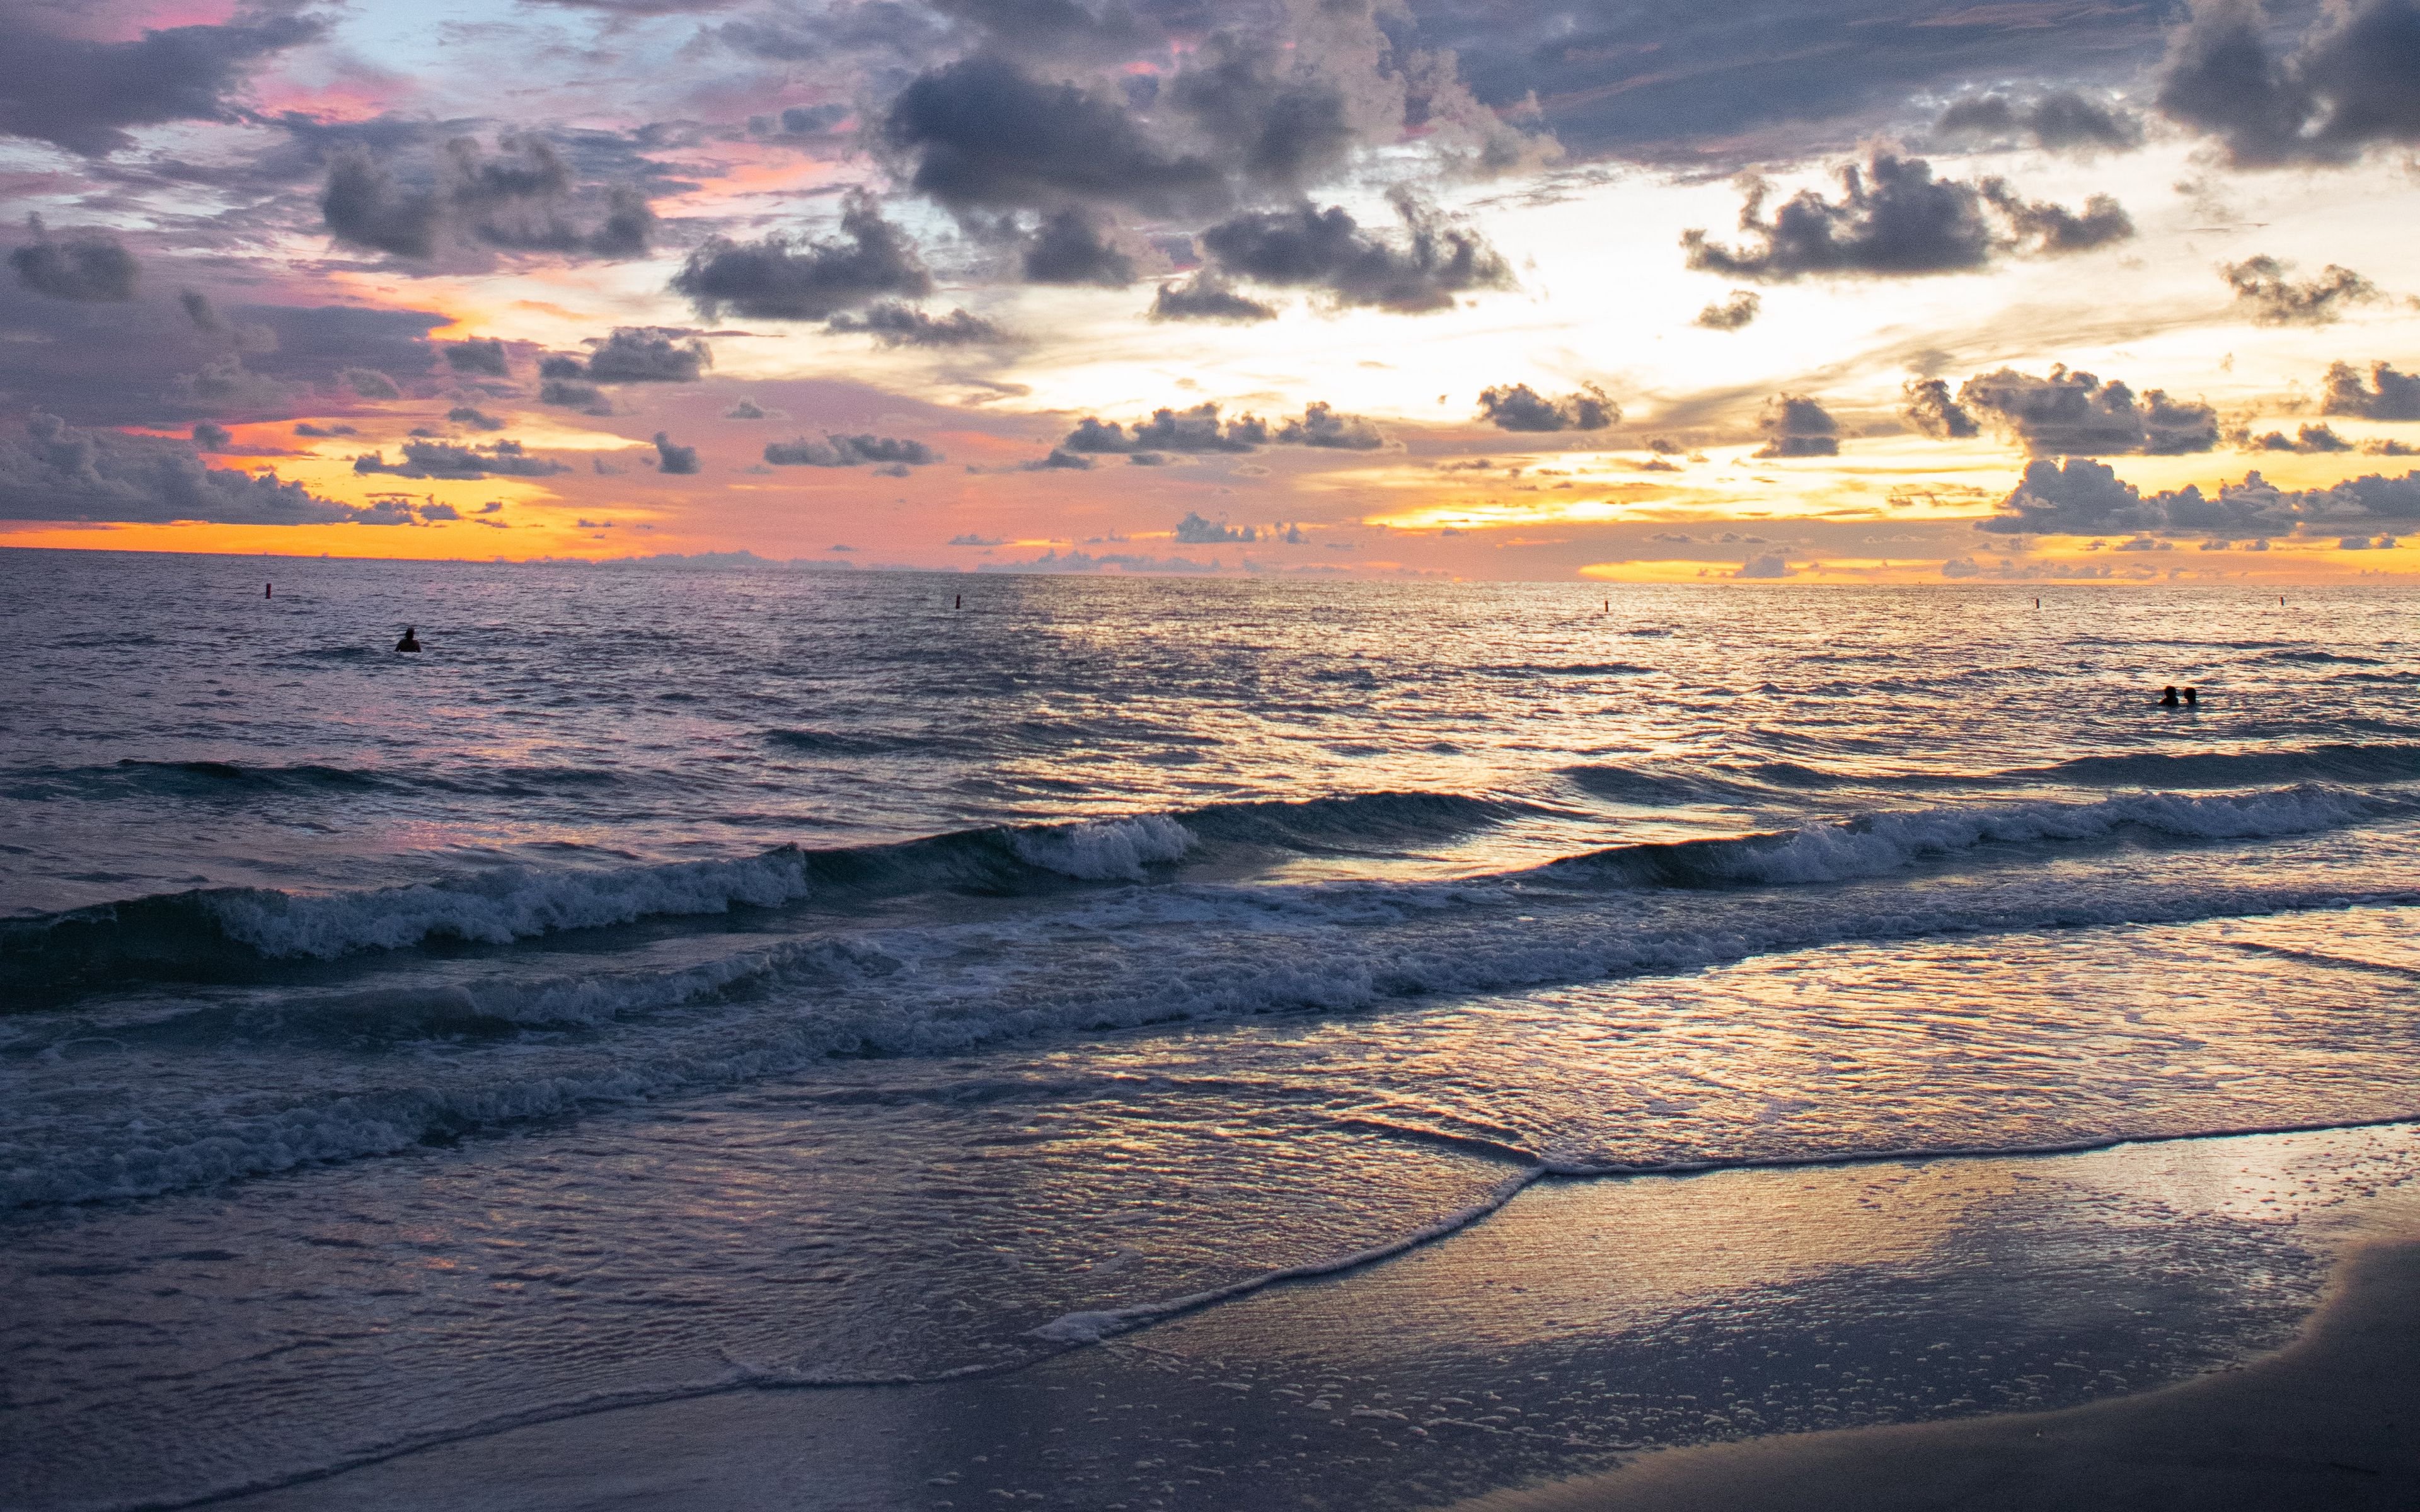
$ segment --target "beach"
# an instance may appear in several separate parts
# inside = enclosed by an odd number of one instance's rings
[[[1758,1509],[2106,1508],[2409,1508],[2420,1491],[2420,1240],[2407,1231],[2376,1240],[2351,1256],[2304,1335],[2279,1353],[2154,1393],[2056,1412],[1755,1441],[1654,1455],[1605,1476],[1470,1501],[1466,1512],[1637,1512],[1690,1508]]]
[[[1548,586],[1070,582],[375,562],[289,571],[273,599],[214,591],[253,564],[10,553],[16,628],[39,673],[8,693],[8,917],[0,919],[0,1294],[8,1323],[0,1504],[53,1512],[209,1505],[937,1505],[1440,1507],[1713,1443],[2064,1410],[2150,1393],[2285,1348],[2319,1304],[2337,1253],[2418,1176],[2420,695],[2405,671],[2403,592],[2351,589],[2283,610],[2194,592],[2014,600],[1998,589],[1575,594]],[[2186,666],[2205,706],[2171,715],[2143,699],[2147,669]],[[417,659],[366,638],[389,618],[419,625]],[[181,629],[128,628],[156,600]]]

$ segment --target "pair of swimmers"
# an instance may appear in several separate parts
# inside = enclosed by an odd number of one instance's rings
[[[2192,687],[2186,687],[2180,689],[2173,685],[2164,687],[2158,706],[2169,708],[2178,707],[2197,708],[2197,690]]]

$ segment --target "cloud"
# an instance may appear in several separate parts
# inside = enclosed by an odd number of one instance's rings
[[[349,367],[338,373],[338,378],[364,399],[381,400],[402,397],[399,386],[384,373],[363,367]]]
[[[1838,422],[1815,400],[1804,395],[1781,393],[1768,400],[1758,425],[1767,438],[1765,445],[1753,455],[1762,460],[1838,455]]]
[[[1742,579],[1785,579],[1796,575],[1780,554],[1767,553],[1754,558],[1744,563],[1731,577]]]
[[[1935,134],[1946,137],[1997,140],[2026,138],[2042,149],[2087,155],[2102,151],[2127,151],[2143,145],[2143,123],[2130,111],[2094,100],[2071,90],[2055,90],[2029,99],[2019,100],[1996,93],[1972,96],[1951,102],[1933,125]]]
[[[2332,323],[2342,316],[2342,306],[2378,299],[2379,289],[2362,275],[2330,263],[2319,278],[2297,283],[2285,276],[2293,265],[2265,255],[2221,267],[2221,276],[2236,292],[2236,308],[2249,314],[2256,323],[2266,325],[2315,325]]]
[[[1389,195],[1404,228],[1400,237],[1366,230],[1341,206],[1321,210],[1307,202],[1292,208],[1250,211],[1209,227],[1198,239],[1226,276],[1274,286],[1316,288],[1341,307],[1366,307],[1419,315],[1450,308],[1461,292],[1513,287],[1512,268],[1477,230],[1449,219],[1410,192],[1399,189]]]
[[[470,406],[457,406],[448,410],[446,418],[449,422],[477,430],[493,431],[504,428],[505,422]]]
[[[2413,86],[2420,70],[2420,7],[2412,0],[2365,0],[2321,8],[2319,19],[2288,53],[2273,50],[2265,18],[2256,0],[2201,0],[2172,39],[2156,100],[2168,117],[2220,138],[2236,167],[2345,162],[2374,144],[2420,142],[2420,95]]]
[[[2404,375],[2384,362],[2372,364],[2369,387],[2365,388],[2361,377],[2350,364],[2340,361],[2330,365],[2321,413],[2332,416],[2350,416],[2383,421],[2420,420],[2420,375]]]
[[[1057,285],[1088,285],[1122,288],[1134,282],[1134,260],[1110,243],[1092,216],[1078,208],[1067,208],[1047,216],[1025,250],[1021,264],[1026,282]]]
[[[232,435],[226,428],[212,422],[205,421],[196,424],[193,428],[192,439],[199,450],[206,452],[225,452],[232,443]]]
[[[1192,455],[1249,453],[1269,441],[1267,424],[1249,414],[1222,424],[1218,403],[1207,402],[1182,411],[1167,408],[1156,409],[1149,420],[1136,422],[1130,428],[1094,417],[1084,417],[1061,443],[1061,449],[1071,454],[1129,454],[1142,452],[1170,452]]]
[[[694,251],[671,285],[674,291],[687,297],[704,318],[714,319],[726,308],[751,319],[824,319],[888,294],[920,299],[934,287],[931,277],[909,239],[882,218],[876,201],[861,190],[845,198],[840,238],[798,243],[778,233],[752,244],[713,237]]]
[[[799,439],[791,441],[768,443],[763,450],[763,461],[773,466],[804,466],[821,468],[844,468],[868,464],[923,466],[945,460],[941,455],[920,440],[884,438],[867,434],[851,435],[830,434],[821,442]]]
[[[2147,496],[2116,476],[2112,467],[2086,457],[2069,457],[2061,464],[2040,458],[2029,464],[2020,484],[1978,528],[1995,533],[2108,534],[2119,532],[2202,536],[2225,539],[2261,538],[2295,533],[2332,535],[2350,528],[2411,527],[2420,523],[2420,472],[2395,479],[2374,474],[2304,493],[2278,489],[2256,471],[2207,497],[2195,486]]]
[[[1070,83],[1035,80],[1003,58],[980,54],[920,76],[894,98],[880,127],[882,141],[912,165],[912,188],[956,212],[1063,208],[1072,203],[1122,206],[1157,216],[1216,212],[1231,198],[1226,177],[1218,164],[1200,155],[1167,151],[1151,140],[1124,103]]]
[[[566,218],[579,187],[554,146],[535,135],[500,138],[497,156],[486,158],[475,140],[464,136],[448,140],[438,149],[433,183],[414,189],[399,185],[389,169],[359,143],[340,148],[332,158],[320,202],[324,225],[341,242],[413,260],[428,259],[456,245],[619,259],[645,255],[656,220],[645,197],[632,186],[616,186],[603,191],[603,214],[595,225],[583,228]]]
[[[1766,282],[1786,282],[1805,276],[1916,276],[1980,270],[2003,250],[2051,255],[2084,251],[2133,236],[2133,224],[2114,198],[2091,195],[2081,215],[2052,204],[2024,202],[1996,177],[1974,183],[1934,177],[1929,162],[1876,151],[1865,165],[1846,164],[1838,170],[1843,193],[1836,203],[1808,188],[1784,202],[1768,219],[1763,210],[1771,188],[1761,178],[1750,180],[1738,223],[1749,240],[1736,248],[1714,243],[1703,229],[1683,232],[1686,264],[1691,270]]]
[[[1756,291],[1734,289],[1724,301],[1706,305],[1692,323],[1698,327],[1723,332],[1738,331],[1752,323],[1761,311],[1761,297]]]
[[[76,431],[56,416],[36,411],[26,424],[23,439],[0,438],[0,518],[163,523],[185,520],[249,524],[308,524],[353,521],[362,512],[311,494],[302,484],[283,482],[274,474],[206,468],[186,443],[105,431]]]
[[[1007,333],[995,324],[960,307],[939,318],[899,302],[887,301],[871,305],[861,316],[844,314],[832,316],[825,328],[833,333],[866,332],[883,347],[947,347],[1004,343],[1009,339]]]
[[[1969,378],[1959,390],[1958,405],[2015,437],[2037,455],[2184,455],[2213,450],[2220,438],[2215,409],[2203,402],[2172,400],[2160,389],[2137,395],[2121,381],[2101,382],[2094,375],[2054,366],[2047,378],[2036,378],[2006,368]]]
[[[590,337],[593,351],[586,360],[556,353],[541,360],[540,372],[542,378],[584,379],[599,383],[696,382],[713,361],[709,347],[692,332],[675,328],[617,327],[601,342]]]
[[[664,474],[690,475],[699,472],[699,455],[697,447],[678,445],[672,442],[666,432],[659,430],[652,439],[659,454],[659,470]]]
[[[1073,453],[1063,448],[1054,448],[1045,458],[1020,465],[1020,471],[1090,471],[1095,466],[1090,457]]]
[[[207,296],[193,289],[179,290],[178,299],[193,328],[198,332],[215,333],[225,331],[225,323]]]
[[[985,537],[971,532],[963,532],[949,539],[945,544],[951,547],[994,548],[1006,544],[1003,539]]]
[[[612,415],[613,411],[611,402],[601,390],[589,383],[566,378],[549,378],[542,381],[538,397],[540,403],[547,406],[577,409],[592,415]]]
[[[469,480],[494,475],[545,477],[570,471],[565,464],[527,455],[519,441],[504,439],[485,446],[464,446],[440,440],[410,440],[403,445],[401,460],[389,464],[380,451],[355,457],[352,471],[357,474],[386,474],[409,478]]]
[[[1148,316],[1155,321],[1195,320],[1241,324],[1276,319],[1276,308],[1235,292],[1228,282],[1214,271],[1205,269],[1184,280],[1160,283]]]
[[[88,232],[63,239],[51,238],[39,215],[29,216],[26,224],[35,240],[9,253],[8,261],[21,286],[51,298],[86,303],[125,301],[132,299],[139,272],[135,259],[119,242],[103,232]]]
[[[1937,378],[1909,380],[1901,386],[1905,401],[1900,415],[1916,431],[1938,440],[1970,439],[1979,434],[1980,425],[1974,416],[1952,397],[1947,381]]]
[[[2328,424],[2302,424],[2295,437],[2289,438],[2275,430],[2257,438],[2243,436],[2242,442],[2248,449],[2305,455],[2353,452],[2353,444],[2340,437]]]
[[[1621,409],[1593,384],[1559,399],[1544,398],[1525,384],[1486,388],[1479,396],[1481,415],[1501,430],[1519,432],[1594,431],[1606,428],[1621,419]]]
[[[135,145],[130,128],[189,120],[234,121],[242,115],[228,100],[261,60],[323,35],[326,20],[267,6],[239,9],[230,23],[147,29],[133,40],[105,41],[46,34],[36,26],[34,7],[11,7],[7,49],[0,53],[0,133],[42,140],[86,157],[102,157]]]
[[[1222,523],[1214,523],[1192,512],[1188,512],[1175,528],[1174,537],[1181,544],[1195,544],[1249,543],[1258,539],[1258,532],[1252,526],[1231,528]]]
[[[1311,402],[1301,418],[1286,420],[1272,438],[1280,444],[1296,444],[1313,448],[1361,451],[1381,449],[1387,441],[1374,424],[1362,416],[1336,413],[1326,402]]]
[[[348,424],[335,424],[324,426],[306,422],[295,424],[293,433],[299,437],[311,438],[328,438],[349,437],[358,434],[356,428]]]
[[[455,373],[503,378],[509,376],[506,355],[502,339],[471,340],[442,345],[440,349],[448,367]]]
[[[731,409],[723,412],[724,419],[740,421],[755,421],[767,419],[771,414],[750,398],[743,396],[735,403]]]

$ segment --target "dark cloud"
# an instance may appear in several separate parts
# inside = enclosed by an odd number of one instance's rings
[[[1748,239],[1737,248],[1714,243],[1702,229],[1683,232],[1687,267],[1733,277],[1780,283],[1805,276],[1916,276],[1978,270],[2004,250],[2051,255],[2084,251],[2133,236],[2133,225],[2114,198],[2092,195],[2081,215],[2052,204],[2025,202],[1994,177],[1974,183],[1934,177],[1930,162],[1878,151],[1864,164],[1840,167],[1841,198],[1832,202],[1811,188],[1791,197],[1767,218],[1763,210],[1770,190],[1762,179],[1751,180],[1738,224]]]
[[[1377,450],[1385,446],[1386,439],[1373,424],[1362,416],[1336,413],[1326,402],[1311,402],[1301,418],[1285,420],[1272,439],[1279,443],[1301,445],[1313,448],[1358,451]]]
[[[1760,459],[1778,459],[1837,455],[1838,452],[1838,423],[1814,399],[1802,395],[1783,393],[1769,399],[1758,424],[1767,439],[1762,448],[1753,455]]]
[[[2255,0],[2202,0],[2173,41],[2159,89],[2158,105],[2170,118],[2218,136],[2236,166],[2254,167],[2347,161],[2371,145],[2420,142],[2420,7],[2412,0],[2363,0],[2322,10],[2319,20],[2289,51],[2273,48],[2265,17]]]
[[[1358,136],[1346,96],[1339,82],[1292,58],[1273,40],[1245,39],[1223,31],[1208,38],[1166,92],[1171,103],[1192,117],[1207,140],[1222,145],[1244,177],[1259,186],[1298,189],[1344,162]]]
[[[225,452],[232,443],[232,435],[226,428],[212,422],[205,421],[196,423],[193,429],[192,438],[197,448],[205,452]]]
[[[2369,385],[2366,388],[2358,372],[2348,363],[2333,363],[2327,374],[2322,413],[2331,416],[2351,416],[2381,421],[2420,420],[2420,375],[2404,375],[2385,362],[2372,364]]]
[[[658,431],[652,439],[658,452],[659,471],[665,474],[683,475],[696,474],[700,470],[698,448],[691,446],[679,445],[671,441],[666,431]]]
[[[1045,458],[1021,465],[1020,471],[1090,471],[1094,465],[1090,457],[1072,453],[1063,448],[1054,448]]]
[[[1921,434],[1940,440],[1970,439],[1980,434],[1978,420],[1953,398],[1947,381],[1938,378],[1910,380],[1903,385],[1904,403],[1900,414],[1907,424]]]
[[[373,400],[384,400],[401,397],[401,389],[396,381],[384,373],[367,367],[347,367],[337,375],[341,381],[362,398]]]
[[[389,464],[380,451],[355,457],[353,470],[356,474],[387,474],[410,478],[469,480],[493,475],[547,476],[570,471],[565,464],[528,455],[517,440],[503,440],[485,446],[464,446],[439,440],[415,440],[405,442],[400,461]]]
[[[449,409],[446,417],[449,422],[473,429],[484,431],[493,431],[504,428],[504,422],[470,406],[458,406]]]
[[[325,20],[266,5],[241,8],[228,23],[147,29],[133,40],[103,41],[45,34],[32,7],[10,7],[7,45],[0,49],[0,134],[35,138],[88,157],[105,156],[134,145],[130,128],[189,120],[233,121],[241,115],[227,98],[240,87],[255,66],[272,54],[318,38],[326,28]]]
[[[215,333],[225,331],[225,322],[206,295],[192,289],[180,290],[178,297],[179,303],[194,330],[198,332]]]
[[[743,421],[757,421],[768,418],[768,412],[751,399],[743,396],[722,414],[724,419]]]
[[[2380,292],[2368,280],[2348,269],[2330,263],[2317,279],[2296,282],[2286,276],[2293,265],[2265,255],[2221,267],[2221,276],[2236,292],[2236,306],[2262,325],[2325,324],[2339,318],[2345,306],[2376,299]]]
[[[2196,486],[2148,496],[2117,477],[2110,466],[2086,457],[2070,457],[2060,464],[2040,458],[2029,464],[2020,484],[1979,528],[1996,533],[2108,534],[2121,532],[2201,536],[2219,539],[2264,538],[2297,533],[2331,535],[2350,528],[2410,527],[2420,523],[2420,473],[2392,479],[2374,474],[2307,492],[2282,491],[2255,472],[2208,497]]]
[[[331,235],[342,242],[411,259],[427,259],[456,244],[506,251],[620,258],[644,255],[656,219],[644,194],[630,185],[614,186],[590,194],[603,199],[601,218],[584,229],[567,218],[579,192],[571,170],[552,143],[527,135],[499,140],[497,156],[486,157],[475,140],[462,136],[444,142],[437,154],[433,182],[421,187],[404,187],[365,146],[341,147],[332,158],[321,199],[323,221]]]
[[[62,239],[49,236],[39,216],[28,216],[28,226],[33,241],[9,253],[8,260],[21,286],[51,298],[86,303],[125,301],[132,299],[138,276],[136,259],[116,240],[103,232],[87,232]]]
[[[873,196],[859,191],[845,199],[840,238],[798,243],[778,233],[750,244],[714,237],[694,251],[670,286],[689,299],[706,319],[714,319],[726,308],[745,317],[766,319],[823,319],[887,295],[919,298],[932,291],[933,281],[909,239],[884,220]]]
[[[1379,308],[1403,313],[1426,313],[1450,308],[1463,292],[1513,286],[1511,267],[1476,229],[1448,218],[1405,190],[1389,195],[1404,227],[1400,237],[1362,228],[1342,206],[1320,209],[1306,202],[1293,208],[1249,211],[1202,232],[1200,240],[1225,275],[1273,286],[1318,288],[1338,305]]]
[[[596,385],[569,378],[546,378],[541,384],[538,398],[542,405],[575,409],[593,415],[612,415],[613,411],[610,399]]]
[[[1501,430],[1522,432],[1593,431],[1606,428],[1621,418],[1621,409],[1592,384],[1559,399],[1543,397],[1526,384],[1486,388],[1479,396],[1480,414]]]
[[[1071,207],[1047,215],[1023,253],[1022,273],[1027,282],[1058,285],[1090,285],[1122,288],[1134,282],[1134,260],[1111,243],[1090,213]]]
[[[2149,391],[2138,397],[2126,384],[2113,379],[2103,384],[2094,375],[2055,366],[2046,378],[2036,378],[2006,368],[1970,378],[1959,389],[1958,405],[2004,429],[2037,455],[2182,455],[2211,451],[2220,440],[2216,412],[2207,404],[2171,400],[2162,390]]]
[[[1946,137],[1994,140],[2024,139],[2046,150],[2085,153],[2131,150],[2143,145],[2143,123],[2130,111],[2094,100],[2071,90],[2055,90],[2027,100],[1998,94],[1972,96],[1952,102],[1935,122],[1934,133]]]
[[[677,329],[621,327],[600,342],[591,338],[592,353],[582,365],[575,359],[551,357],[541,365],[542,376],[561,378],[582,378],[597,383],[695,382],[712,363],[712,352],[693,332]]]
[[[2345,453],[2355,450],[2353,444],[2340,437],[2328,424],[2302,424],[2292,438],[2275,430],[2257,438],[2246,435],[2242,438],[2242,445],[2251,450],[2305,455]]]
[[[1249,453],[1270,441],[1269,427],[1259,418],[1247,414],[1222,424],[1218,403],[1208,402],[1182,411],[1163,408],[1129,427],[1093,417],[1084,417],[1061,443],[1061,449],[1071,454],[1128,454],[1143,452],[1169,452],[1191,455]]]
[[[1738,331],[1752,323],[1761,312],[1761,296],[1755,291],[1734,289],[1722,302],[1707,304],[1692,323],[1699,327],[1722,332]]]
[[[1228,323],[1249,323],[1276,319],[1278,311],[1271,306],[1237,293],[1223,278],[1205,269],[1184,280],[1160,284],[1148,316],[1154,320],[1200,320]]]
[[[74,430],[58,417],[37,411],[27,423],[23,439],[0,438],[0,518],[163,523],[186,520],[251,524],[302,524],[341,522],[358,518],[361,512],[314,495],[300,484],[282,482],[273,474],[206,468],[187,443],[111,432]]]
[[[1175,528],[1174,537],[1181,544],[1208,544],[1250,543],[1259,539],[1259,532],[1252,526],[1230,527],[1221,522],[1212,522],[1194,512],[1188,512]]]
[[[830,434],[821,442],[802,439],[767,444],[762,459],[769,465],[843,468],[870,464],[888,466],[920,466],[941,462],[944,456],[923,442],[909,439],[882,438],[869,434],[849,435]]]
[[[442,345],[440,349],[448,367],[456,373],[501,378],[509,377],[506,355],[502,339],[472,339]]]
[[[1069,83],[1034,80],[1004,58],[977,54],[914,79],[892,102],[880,129],[884,142],[912,166],[913,189],[958,213],[1065,207],[1069,202],[1124,207],[1160,216],[1214,212],[1229,202],[1230,191],[1222,169],[1205,157],[1169,151],[1152,141],[1124,103]]]
[[[313,438],[330,438],[349,437],[358,434],[356,427],[342,424],[324,426],[306,422],[294,424],[293,432],[297,437]]]
[[[827,323],[827,330],[836,333],[865,332],[883,347],[947,347],[1004,343],[1010,338],[999,326],[960,307],[939,318],[897,301],[886,301],[868,307],[861,316],[836,314]]]

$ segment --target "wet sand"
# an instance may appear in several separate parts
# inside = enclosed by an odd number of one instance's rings
[[[2340,1268],[2330,1298],[2296,1344],[2247,1365],[2157,1391],[2053,1412],[1767,1438],[1659,1452],[1607,1473],[1466,1502],[1458,1512],[1912,1512],[1920,1509],[2161,1512],[2164,1509],[2420,1508],[2420,1236],[2407,1235],[2354,1252]]]

